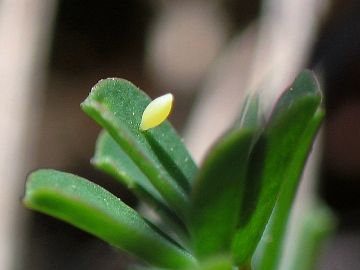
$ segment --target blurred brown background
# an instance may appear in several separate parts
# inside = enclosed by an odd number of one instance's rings
[[[324,126],[319,177],[319,193],[339,217],[337,230],[321,258],[318,269],[337,270],[359,270],[360,257],[360,92],[360,2],[356,0],[287,0],[244,1],[238,0],[187,1],[143,0],[101,1],[57,0],[48,1],[34,0],[0,0],[0,81],[2,100],[0,104],[2,117],[1,142],[2,154],[0,154],[2,190],[0,203],[4,211],[0,234],[2,239],[0,269],[88,269],[123,269],[133,260],[91,236],[55,219],[23,209],[20,202],[27,173],[35,168],[53,168],[78,174],[98,183],[122,198],[128,204],[135,207],[137,200],[115,181],[93,169],[89,163],[96,138],[100,128],[80,110],[79,105],[96,81],[108,77],[123,77],[133,82],[153,97],[169,91],[175,92],[176,102],[171,121],[185,138],[196,159],[200,161],[209,144],[226,128],[236,113],[246,90],[263,89],[270,92],[269,103],[273,100],[304,66],[313,69],[318,73],[326,95],[327,118]]]

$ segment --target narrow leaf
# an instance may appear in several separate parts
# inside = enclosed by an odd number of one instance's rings
[[[189,192],[191,180],[196,171],[196,167],[184,145],[179,137],[171,126],[167,120],[156,128],[146,131],[141,131],[139,128],[143,112],[151,100],[148,96],[128,81],[116,78],[103,80],[94,86],[89,96],[82,104],[82,109],[91,117],[106,129],[128,155],[148,178],[164,199],[168,205],[174,209],[182,217],[187,207],[187,193]]]
[[[252,94],[246,97],[244,103],[241,108],[241,111],[237,120],[234,126],[239,128],[243,127],[252,128],[257,128],[262,119],[261,118],[262,116],[260,108],[260,104],[259,97],[257,93]]]
[[[91,162],[99,169],[111,175],[116,179],[128,187],[137,197],[150,205],[163,219],[166,222],[173,228],[175,232],[183,238],[186,234],[184,226],[174,212],[168,207],[159,193],[152,185],[148,178],[142,172],[137,166],[127,155],[121,147],[114,140],[109,134],[109,133],[103,130],[100,134],[97,140],[95,154]]]
[[[156,266],[180,269],[178,268],[188,267],[194,263],[194,259],[187,253],[155,230],[152,225],[139,216],[136,211],[129,207],[120,200],[110,193],[102,188],[80,177],[67,173],[60,172],[53,170],[40,170],[31,174],[28,178],[24,203],[29,208],[45,213],[63,220],[106,241],[112,245],[128,252]]]
[[[103,171],[108,173],[124,184],[136,194],[144,194],[146,198],[152,197],[154,201],[158,202],[158,204],[164,204],[164,201],[160,194],[153,186],[149,180],[131,159],[109,134],[109,133],[103,130],[99,135],[96,144],[95,155],[90,162]]]
[[[293,155],[292,160],[287,169],[286,176],[286,181],[284,181],[283,185],[268,225],[257,249],[257,253],[260,253],[258,257],[256,270],[274,270],[278,269],[278,264],[282,256],[282,251],[284,239],[293,202],[295,198],[301,175],[305,166],[306,161],[311,149],[313,142],[323,118],[324,113],[321,109],[315,115],[308,125],[295,150]],[[271,242],[267,240],[271,238]]]
[[[248,177],[250,185],[247,189],[244,203],[241,211],[239,228],[233,243],[233,249],[235,261],[237,265],[248,264],[269,219],[279,194],[280,189],[282,184],[287,177],[287,173],[295,151],[309,122],[319,107],[321,102],[321,96],[316,79],[310,71],[304,71],[297,78],[287,91],[286,90],[277,103],[268,123],[263,133],[256,144],[251,154]]]
[[[248,155],[251,145],[254,133],[252,130],[239,130],[236,132],[231,132],[222,138],[212,149],[201,167],[195,183],[192,195],[192,201],[189,220],[194,249],[197,255],[201,257],[207,257],[221,253],[229,252],[231,245],[231,239],[234,234],[238,220],[239,210],[243,195],[243,191],[242,187],[245,176]]]
[[[251,147],[258,132],[259,119],[258,114],[258,102],[251,102],[250,106],[246,106],[241,114],[240,121],[213,146],[201,167],[194,183],[192,194],[192,199],[189,217],[191,235],[195,252],[199,257],[209,257],[220,254],[229,254],[231,249],[231,242],[238,223],[240,207],[243,199],[244,183],[249,154]]]
[[[231,259],[225,256],[217,256],[219,257],[214,257],[207,260],[201,262],[189,268],[185,268],[182,270],[233,270],[234,268]],[[134,265],[127,269],[130,270],[166,270],[159,268],[151,267],[136,265]]]
[[[214,257],[204,261],[192,267],[185,269],[188,270],[230,270],[234,269],[231,259],[225,256],[217,256],[219,257]]]

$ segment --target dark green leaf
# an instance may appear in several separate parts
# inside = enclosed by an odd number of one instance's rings
[[[194,259],[186,252],[177,246],[153,229],[153,226],[146,221],[133,210],[109,192],[98,186],[80,177],[67,173],[60,172],[52,170],[40,170],[31,174],[28,179],[24,201],[25,205],[30,208],[53,216],[68,222],[100,238],[117,247],[137,256],[150,263],[156,266],[172,268],[181,268],[188,267],[194,263]]]
[[[246,97],[246,98],[243,105],[242,104],[241,111],[239,117],[235,123],[234,128],[238,127],[239,128],[243,127],[252,128],[258,128],[261,121],[262,114],[261,113],[258,94],[255,93]]]
[[[164,200],[148,179],[124,151],[106,131],[101,131],[97,140],[95,154],[91,162],[98,168],[108,173],[127,186],[131,190],[140,195],[145,195],[145,199],[151,197],[158,204],[164,204]]]
[[[139,127],[143,111],[150,102],[150,98],[144,93],[128,81],[120,79],[107,79],[101,81],[94,86],[89,96],[82,104],[82,109],[90,116],[105,128],[140,169],[148,178],[161,195],[168,205],[174,209],[181,216],[183,216],[188,203],[187,194],[189,191],[192,178],[196,171],[196,167],[194,163],[181,140],[178,136],[175,131],[167,121],[157,127],[147,131],[140,131]]]
[[[196,265],[196,266],[185,269],[187,270],[230,270],[234,269],[232,265],[232,262],[230,258],[223,256],[219,256],[221,257],[214,257],[207,260],[203,261],[199,264]]]
[[[148,202],[163,218],[163,219],[169,223],[174,231],[183,238],[185,234],[185,228],[181,226],[182,222],[176,216],[171,209],[169,209],[158,191],[154,188],[149,180],[141,171],[137,166],[127,155],[123,150],[106,131],[103,130],[100,134],[97,140],[95,154],[91,162],[99,169],[111,175],[116,179],[128,187],[137,197],[145,202]]]
[[[240,120],[235,127],[222,137],[214,146],[208,154],[198,173],[194,183],[192,194],[192,202],[189,217],[190,228],[194,249],[196,254],[201,257],[208,257],[222,253],[230,254],[232,238],[235,232],[238,223],[240,207],[243,199],[244,183],[249,154],[251,147],[258,132],[259,119],[258,114],[258,102],[246,103],[250,106],[246,106],[241,115]],[[251,101],[255,99],[249,99]]]
[[[281,97],[277,103],[271,116],[269,122],[254,148],[250,157],[249,174],[248,174],[250,186],[247,187],[243,208],[241,211],[239,228],[233,243],[233,249],[235,261],[237,265],[248,264],[265,228],[273,209],[279,193],[282,184],[287,177],[287,172],[293,158],[294,153],[309,123],[320,106],[321,100],[321,95],[316,80],[311,72],[305,71],[299,75],[293,84]]]
[[[193,266],[189,268],[185,268],[182,270],[231,270],[235,268],[232,266],[232,262],[230,258],[223,256],[217,256],[219,257],[214,257],[204,261],[201,261],[200,263]],[[128,270],[166,270],[159,268],[151,267],[136,265],[129,267]]]
[[[257,252],[260,254],[256,263],[257,265],[256,270],[274,270],[278,269],[278,264],[282,256],[283,242],[291,209],[296,193],[301,175],[305,165],[308,156],[311,150],[312,144],[324,116],[324,112],[320,109],[315,115],[308,125],[297,146],[293,154],[291,163],[288,166],[286,174],[286,180],[283,184],[277,201],[269,222],[258,248]],[[268,239],[272,239],[272,241],[268,241]]]

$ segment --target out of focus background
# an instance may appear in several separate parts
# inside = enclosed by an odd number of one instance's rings
[[[96,171],[89,163],[100,128],[80,110],[79,105],[98,80],[109,77],[121,77],[132,81],[153,98],[170,91],[174,93],[176,101],[171,120],[183,137],[199,164],[209,146],[230,124],[235,117],[247,91],[262,91],[264,111],[269,112],[276,98],[303,68],[311,68],[317,73],[325,92],[327,117],[308,169],[304,181],[309,183],[304,193],[317,193],[332,208],[338,219],[337,228],[321,254],[317,269],[336,270],[359,270],[360,259],[360,2],[356,0],[181,0],[108,0],[104,1],[54,0],[0,0],[0,217],[0,269],[77,269],[123,269],[134,260],[91,236],[58,220],[24,209],[21,203],[26,175],[36,168],[53,168],[78,174],[104,186],[134,208],[138,202],[128,191],[105,175]],[[306,203],[306,194],[297,200],[302,204]]]

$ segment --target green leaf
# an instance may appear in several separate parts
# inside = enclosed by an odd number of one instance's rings
[[[184,238],[186,234],[186,230],[181,220],[179,220],[175,213],[168,207],[159,193],[152,185],[148,178],[142,172],[132,160],[128,156],[124,151],[109,134],[109,133],[103,130],[98,137],[96,145],[95,154],[91,161],[97,168],[113,176],[117,180],[127,186],[137,197],[150,205],[172,228],[181,238]],[[184,241],[187,239],[181,239]]]
[[[83,110],[96,121],[105,128],[140,169],[148,178],[161,195],[168,205],[176,211],[178,215],[183,216],[188,205],[188,200],[187,195],[190,188],[191,181],[197,169],[193,161],[181,140],[169,123],[166,121],[158,127],[145,131],[140,131],[139,128],[143,111],[151,101],[149,97],[131,83],[125,80],[112,78],[104,80],[95,85],[87,99],[81,105]]]
[[[173,268],[177,269],[191,266],[194,262],[194,258],[155,230],[153,226],[138,215],[136,211],[129,207],[116,197],[102,188],[80,177],[67,173],[60,172],[53,170],[40,170],[31,174],[28,178],[24,203],[29,208],[45,213],[63,220],[106,241],[112,245],[139,257],[155,266]]]
[[[155,189],[149,180],[131,159],[109,134],[109,133],[103,130],[99,135],[96,144],[95,154],[91,161],[98,169],[108,173],[124,184],[137,195],[143,196],[147,199],[150,198],[157,204],[163,204],[165,203],[159,192]]]
[[[234,269],[232,262],[230,258],[225,256],[216,256],[218,257],[213,257],[207,260],[199,262],[199,263],[193,266],[186,268],[182,269],[185,270],[230,270]],[[135,265],[128,267],[128,270],[166,270],[164,269],[158,268],[145,266]]]
[[[257,253],[261,254],[257,256],[256,267],[257,270],[274,270],[278,269],[278,264],[282,256],[283,243],[287,230],[286,231],[292,205],[295,198],[301,175],[305,166],[306,161],[311,149],[314,139],[321,124],[324,114],[323,110],[319,110],[311,120],[303,134],[294,152],[292,159],[287,169],[286,176],[287,174],[286,180],[283,185],[268,225],[257,249]],[[271,242],[267,240],[271,238]]]
[[[293,158],[294,153],[309,123],[320,106],[321,100],[321,96],[316,79],[310,71],[303,71],[296,79],[290,88],[282,95],[277,103],[268,123],[264,131],[261,135],[251,154],[248,174],[250,186],[247,187],[243,207],[241,211],[239,229],[234,239],[233,246],[234,260],[237,265],[244,265],[249,264],[252,255],[263,233],[278,197],[281,186],[287,177],[287,172]]]
[[[230,270],[234,269],[232,263],[231,259],[225,256],[217,256],[201,262],[201,263],[194,266],[186,269],[187,270]]]
[[[240,207],[243,199],[244,183],[248,161],[249,153],[254,140],[258,132],[258,103],[251,102],[252,106],[246,106],[241,115],[239,122],[213,146],[202,165],[194,182],[192,194],[192,201],[189,216],[190,230],[194,249],[196,254],[201,257],[209,257],[220,254],[230,254],[232,238],[235,232],[238,223]]]
[[[212,148],[200,170],[195,183],[192,196],[192,201],[189,220],[194,249],[196,254],[201,257],[208,257],[220,253],[229,252],[231,245],[231,240],[237,225],[240,206],[243,195],[243,191],[242,187],[245,176],[248,154],[250,149],[254,134],[253,130],[239,130],[235,132],[231,132],[225,136]]]
[[[241,108],[241,111],[238,118],[235,123],[234,128],[239,128],[243,127],[252,128],[258,128],[262,120],[261,118],[262,116],[261,112],[260,107],[259,97],[257,93],[255,93],[251,95],[248,95],[245,99],[244,103]]]

